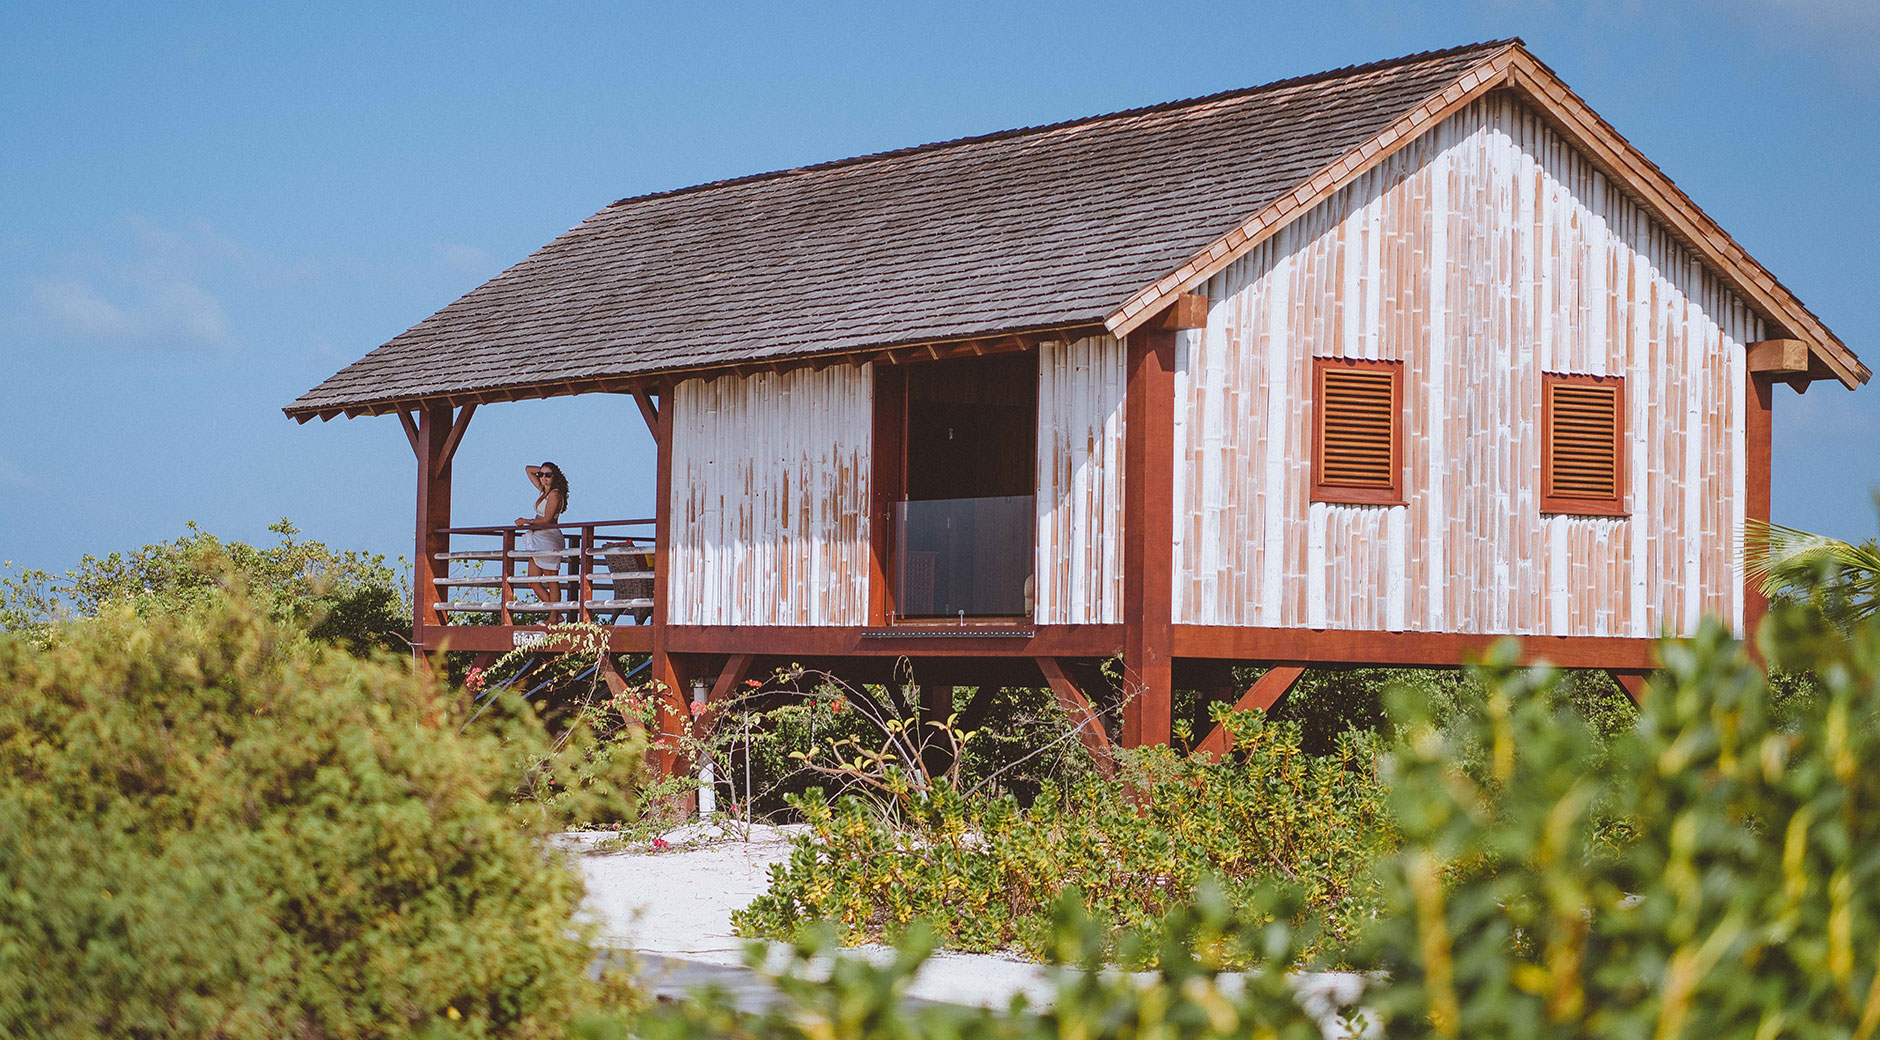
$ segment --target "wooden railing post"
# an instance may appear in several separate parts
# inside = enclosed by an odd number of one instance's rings
[[[1175,332],[1160,329],[1134,331],[1126,338],[1123,565],[1124,571],[1123,621],[1125,629],[1123,746],[1130,747],[1168,743],[1172,735],[1172,586]]]
[[[592,598],[592,563],[595,535],[594,525],[586,524],[581,526],[579,540],[581,554],[578,559],[577,599],[578,603],[576,617],[583,622],[591,621],[591,615],[587,605]]]
[[[502,533],[501,538],[502,557],[499,563],[499,618],[502,625],[508,627],[514,625],[513,614],[510,605],[514,597],[512,577],[514,572],[515,561],[513,557],[516,541],[516,531],[512,529]]]

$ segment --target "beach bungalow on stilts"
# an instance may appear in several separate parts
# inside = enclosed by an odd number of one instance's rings
[[[1746,519],[1768,517],[1775,386],[1862,385],[1871,373],[1822,322],[1519,42],[1500,40],[1151,107],[622,199],[316,387],[284,409],[294,419],[396,414],[418,458],[414,639],[420,651],[509,649],[533,630],[512,527],[452,527],[451,456],[477,407],[586,392],[628,397],[657,442],[657,517],[636,527],[568,523],[558,609],[610,623],[613,649],[647,653],[676,718],[695,679],[722,698],[747,676],[793,660],[869,683],[906,657],[924,686],[1049,685],[1075,717],[1115,696],[1097,666],[1120,655],[1125,701],[1119,733],[1087,727],[1092,745],[1168,742],[1175,687],[1269,706],[1305,666],[1450,666],[1503,635],[1521,636],[1527,657],[1611,672],[1636,691],[1661,634],[1691,634],[1705,614],[1747,631],[1764,609],[1739,555]],[[1227,689],[1232,665],[1269,666],[1252,690]],[[497,624],[452,625],[472,610]]]

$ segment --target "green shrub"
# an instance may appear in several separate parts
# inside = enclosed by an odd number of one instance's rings
[[[1492,701],[1473,735],[1495,749],[1487,777],[1469,777],[1450,763],[1455,744],[1407,701],[1396,706],[1411,730],[1394,783],[1394,801],[1405,836],[1405,850],[1388,866],[1391,909],[1369,932],[1372,963],[1392,976],[1378,1001],[1403,1036],[1871,1036],[1880,1019],[1880,774],[1880,634],[1875,626],[1846,641],[1802,610],[1779,610],[1766,634],[1773,664],[1813,669],[1818,695],[1789,705],[1786,724],[1777,724],[1765,675],[1713,624],[1692,641],[1662,644],[1663,663],[1635,728],[1603,749],[1585,725],[1541,696],[1549,677],[1513,669],[1506,651],[1486,671]],[[1630,821],[1628,841],[1596,841],[1603,805]]]
[[[599,673],[607,652],[607,630],[591,623],[552,625],[539,645],[503,656],[486,667],[466,670],[464,689],[468,702],[466,727],[499,734],[516,749],[516,775],[509,784],[521,806],[527,807],[541,825],[558,830],[604,827],[616,830],[641,824],[658,798],[646,763],[652,703],[629,692],[615,695]]]
[[[362,655],[374,650],[401,651],[410,649],[411,616],[406,587],[381,555],[331,549],[319,541],[301,540],[293,523],[283,519],[268,528],[281,538],[275,546],[259,547],[219,539],[191,523],[183,537],[100,558],[86,554],[77,567],[56,577],[41,570],[24,570],[0,576],[0,629],[24,634],[43,645],[62,622],[95,617],[111,607],[125,607],[145,617],[184,612],[214,601],[230,588],[240,588],[259,612],[279,623],[305,631],[315,640],[344,646]]]
[[[463,733],[455,700],[403,663],[360,660],[318,645],[238,599],[209,596],[194,609],[138,619],[127,607],[104,607],[93,621],[65,626],[43,649],[14,634],[0,640],[0,1035],[42,1037],[394,1037],[414,1034],[532,1036],[559,1034],[585,991],[586,947],[571,919],[580,882],[540,845],[539,815],[519,812],[509,801],[519,762],[544,754],[539,731],[510,725],[506,738]]]
[[[1376,901],[1368,866],[1392,841],[1374,766],[1376,739],[1351,733],[1330,757],[1303,754],[1296,724],[1265,724],[1257,714],[1234,716],[1237,753],[1218,766],[1155,748],[1125,754],[1115,781],[1086,778],[1060,791],[1048,789],[1026,809],[1009,796],[969,799],[943,788],[924,801],[908,801],[898,822],[883,818],[873,803],[851,798],[829,804],[817,791],[796,801],[810,827],[786,864],[773,868],[771,889],[732,919],[743,934],[788,939],[810,921],[833,920],[845,942],[866,942],[891,937],[916,919],[934,919],[941,943],[950,948],[981,951],[1013,948],[1041,958],[1052,944],[1051,909],[1062,893],[1075,888],[1115,934],[1145,928],[1193,896],[1203,878],[1219,879],[1235,905],[1246,905],[1259,882],[1282,876],[1295,888],[1332,949],[1345,942]]]
[[[1473,675],[1485,693],[1476,709],[1457,712],[1402,688],[1389,698],[1392,728],[1402,736],[1382,765],[1402,845],[1376,865],[1378,914],[1363,926],[1349,962],[1371,974],[1363,1003],[1388,1037],[1867,1038],[1880,1035],[1880,769],[1880,621],[1844,636],[1810,609],[1778,606],[1762,634],[1770,664],[1809,681],[1772,683],[1719,625],[1661,647],[1664,666],[1631,726],[1614,734],[1587,718],[1557,672],[1516,668],[1513,646],[1500,646]],[[930,939],[916,927],[895,966],[841,965],[824,984],[789,981],[782,1006],[739,1020],[714,1001],[656,1012],[638,1024],[644,1037],[956,1037],[962,1038],[1315,1036],[1317,1031],[1287,998],[1280,971],[1254,972],[1239,989],[1216,974],[1220,966],[1256,962],[1276,967],[1310,961],[1313,937],[1297,887],[1255,882],[1213,893],[1204,881],[1198,899],[1140,933],[1061,912],[1043,955],[1095,967],[1100,953],[1160,963],[1153,980],[1086,972],[1061,975],[1055,1010],[998,1015],[896,1005]],[[956,855],[931,827],[924,844],[897,840],[851,808],[825,811],[821,839],[833,848],[886,861],[889,871],[831,860],[819,874],[807,847],[776,880],[805,899],[797,907],[871,909],[842,886],[875,869],[875,884],[922,894],[932,885],[905,883],[924,852]],[[944,908],[950,916],[985,916],[992,855],[966,855],[970,888]],[[1137,944],[1160,943],[1152,959]]]
[[[902,1003],[911,980],[931,952],[933,936],[922,926],[902,938],[893,962],[876,966],[853,956],[829,960],[835,937],[826,930],[808,933],[796,944],[777,984],[782,999],[759,1014],[739,1014],[724,994],[707,992],[688,1002],[657,1007],[631,1021],[590,1021],[575,1032],[583,1040],[690,1040],[714,1036],[750,1040],[898,1040],[951,1037],[960,1040],[1064,1040],[1068,1038],[1158,1040],[1322,1040],[1321,1026],[1300,1006],[1284,973],[1233,974],[1224,970],[1228,964],[1255,961],[1289,963],[1301,956],[1296,934],[1283,925],[1299,907],[1268,890],[1247,910],[1237,910],[1217,887],[1205,886],[1193,901],[1174,909],[1145,935],[1125,935],[1126,956],[1159,965],[1148,977],[1100,971],[1115,942],[1112,930],[1083,911],[1069,894],[1054,907],[1049,950],[1056,996],[1050,1008],[1034,1009],[1022,1003],[1000,1012],[929,1003],[909,1008]],[[759,948],[750,959],[754,966],[765,960]],[[1354,1008],[1333,1006],[1326,1011],[1356,1013]]]

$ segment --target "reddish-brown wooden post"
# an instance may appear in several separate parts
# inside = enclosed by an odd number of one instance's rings
[[[870,518],[869,624],[885,625],[896,608],[891,583],[895,508],[904,487],[904,440],[906,373],[899,367],[879,364],[875,367]]]
[[[668,649],[668,605],[670,585],[670,505],[672,485],[674,405],[670,384],[661,384],[655,419],[656,472],[655,540],[653,562],[652,648],[650,670],[654,683],[658,717],[656,741],[666,749],[655,751],[653,760],[657,769],[666,776],[682,766],[675,744],[685,730],[686,698],[685,680]]]
[[[1745,435],[1746,499],[1744,504],[1745,514],[1749,520],[1770,521],[1771,511],[1772,433],[1773,380],[1765,375],[1750,373],[1746,380],[1746,418]],[[1760,660],[1755,640],[1756,632],[1768,608],[1768,599],[1761,593],[1758,580],[1745,571],[1744,580],[1743,636],[1753,656]]]
[[[440,593],[435,579],[448,575],[448,562],[437,560],[437,554],[449,552],[449,536],[440,532],[451,525],[451,481],[450,452],[454,447],[452,410],[447,404],[421,408],[416,426],[417,432],[413,445],[417,458],[416,522],[413,575],[413,621],[412,642],[415,658],[422,663],[439,650],[447,615],[435,608]]]
[[[1139,330],[1127,336],[1123,556],[1124,578],[1124,711],[1122,743],[1127,747],[1169,743],[1172,731],[1172,596],[1174,375],[1175,333],[1163,330]]]

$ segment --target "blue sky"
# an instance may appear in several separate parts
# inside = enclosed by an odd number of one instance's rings
[[[1880,157],[1880,8],[1873,0],[1682,0],[1578,3],[1369,1],[1304,4],[595,4],[569,2],[335,5],[12,3],[0,16],[0,561],[52,569],[180,533],[190,519],[225,537],[267,542],[266,524],[283,516],[337,546],[410,551],[414,461],[391,417],[294,425],[278,409],[301,392],[618,197],[729,176],[1168,100],[1463,42],[1517,34],[1876,367],[1880,367],[1880,207],[1870,179]],[[595,396],[485,408],[475,419],[456,463],[456,521],[498,523],[530,508],[520,466],[552,457],[572,476],[571,517],[648,516],[651,444],[627,399]],[[1880,385],[1852,394],[1822,383],[1803,397],[1778,391],[1775,519],[1856,539],[1877,531],[1870,490],[1880,485]]]

